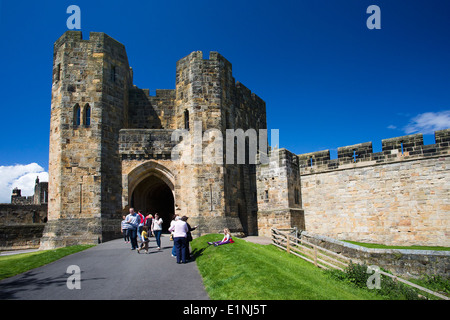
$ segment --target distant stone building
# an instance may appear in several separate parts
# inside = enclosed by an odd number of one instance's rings
[[[48,182],[39,182],[39,178],[36,178],[34,192],[33,196],[22,196],[20,189],[14,187],[11,197],[11,203],[6,203],[0,204],[0,250],[26,249],[39,247],[45,224],[47,221],[47,216]]]
[[[27,205],[36,204],[34,205],[46,204],[48,201],[48,182],[40,182],[37,176],[35,183],[34,194],[31,196],[21,196],[21,189],[15,188],[13,189],[11,197],[11,204],[22,205]]]
[[[217,52],[211,52],[207,60],[201,52],[194,52],[176,62],[175,89],[157,90],[155,96],[133,84],[133,75],[124,46],[104,33],[91,32],[89,40],[83,40],[81,31],[67,31],[54,44],[50,139],[48,201],[48,221],[41,242],[41,249],[81,243],[95,243],[120,237],[120,220],[130,207],[161,215],[166,230],[173,213],[189,216],[191,225],[199,224],[197,235],[220,231],[226,226],[236,233],[252,235],[269,235],[271,227],[296,227],[350,240],[365,239],[375,242],[383,240],[389,243],[432,243],[436,245],[448,245],[449,219],[449,130],[436,132],[436,144],[427,148],[408,136],[398,140],[383,140],[383,153],[372,153],[371,143],[340,148],[337,160],[330,160],[328,151],[297,156],[285,149],[274,149],[268,154],[267,141],[259,137],[267,130],[265,102],[233,77],[231,64]],[[397,209],[414,200],[424,210]],[[245,164],[239,163],[239,144],[245,146]],[[402,238],[392,228],[401,225]],[[252,149],[255,139],[259,139],[256,149]],[[408,178],[400,175],[405,168]],[[232,157],[226,157],[229,151],[234,151]],[[385,201],[388,196],[398,200]],[[226,142],[232,140],[232,150]],[[403,228],[409,224],[411,232]]]

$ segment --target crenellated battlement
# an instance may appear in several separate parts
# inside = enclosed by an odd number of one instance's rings
[[[435,144],[424,145],[422,133],[386,139],[382,139],[382,152],[373,153],[372,142],[367,142],[338,148],[338,159],[331,159],[329,150],[320,151],[302,154],[298,155],[301,174],[309,174],[330,171],[340,169],[347,169],[362,166],[401,161],[410,160],[421,158],[446,155],[450,155],[450,129],[440,130],[435,132]]]

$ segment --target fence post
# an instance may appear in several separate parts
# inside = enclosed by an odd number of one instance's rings
[[[314,245],[314,263],[316,267],[317,265],[317,246]]]
[[[290,253],[290,237],[288,233],[287,236],[287,253]]]

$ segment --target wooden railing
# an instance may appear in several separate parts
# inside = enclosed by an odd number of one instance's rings
[[[311,243],[305,240],[302,240],[289,234],[286,234],[277,229],[272,228],[272,244],[278,247],[311,263],[318,267],[325,269],[333,268],[343,271],[344,269],[350,262],[355,260],[336,253]]]
[[[333,268],[344,271],[345,267],[349,265],[350,262],[355,263],[362,264],[362,262],[356,259],[351,259],[341,254],[336,253],[314,244],[305,240],[303,240],[288,233],[284,233],[279,229],[271,228],[272,240],[272,244],[281,249],[287,251],[287,253],[295,255],[311,263],[320,268],[325,269]],[[383,275],[411,286],[419,290],[435,296],[441,299],[449,300],[449,297],[443,295],[418,285],[394,275],[393,275],[380,270],[378,272]]]

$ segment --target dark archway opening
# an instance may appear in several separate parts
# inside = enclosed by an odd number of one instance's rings
[[[138,184],[133,193],[131,199],[131,205],[136,211],[141,210],[144,215],[150,213],[154,216],[157,212],[163,220],[163,232],[167,232],[174,212],[174,197],[171,188],[161,179],[155,176],[151,175]]]

